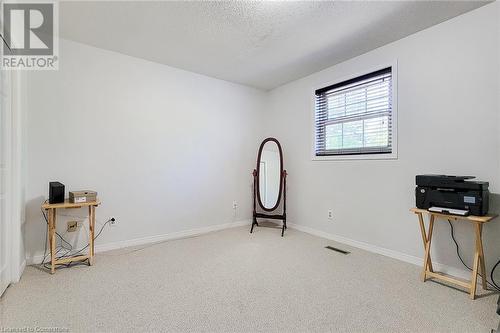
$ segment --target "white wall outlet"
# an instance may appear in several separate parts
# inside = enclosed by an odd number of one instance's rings
[[[232,206],[235,211],[238,207],[238,205],[237,201],[233,201],[233,206]]]
[[[329,209],[328,212],[328,218],[329,220],[333,220],[333,210]]]

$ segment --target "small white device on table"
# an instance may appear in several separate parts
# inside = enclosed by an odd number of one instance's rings
[[[85,190],[81,191],[70,191],[69,194],[69,202],[74,203],[78,203],[95,202],[97,199],[97,192],[88,190]]]

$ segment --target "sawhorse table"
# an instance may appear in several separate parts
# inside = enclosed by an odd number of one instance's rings
[[[99,200],[93,202],[77,203],[70,203],[67,198],[64,203],[54,203],[56,204],[44,203],[41,207],[46,210],[48,214],[48,232],[51,257],[51,274],[55,274],[55,269],[57,265],[66,264],[71,262],[88,260],[90,266],[93,264],[94,254],[94,240],[95,218],[95,208],[100,204]],[[88,207],[89,235],[89,250],[87,254],[62,258],[56,258],[56,213],[57,209],[81,208],[82,207]]]
[[[461,216],[431,212],[425,209],[413,208],[409,210],[418,216],[425,252],[423,268],[421,279],[424,283],[428,277],[437,279],[460,286],[469,290],[470,298],[475,299],[478,275],[481,275],[483,289],[487,290],[487,285],[485,263],[482,240],[482,230],[484,223],[488,223],[498,215],[478,216]],[[434,223],[437,218],[453,221],[462,220],[472,223],[475,233],[475,245],[474,260],[472,268],[472,272],[471,281],[464,281],[443,273],[435,272],[432,266],[432,262],[430,252]],[[423,214],[429,215],[429,225],[426,233]]]

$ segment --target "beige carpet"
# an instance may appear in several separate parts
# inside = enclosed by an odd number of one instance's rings
[[[497,296],[487,294],[472,302],[464,292],[432,282],[419,282],[420,269],[416,266],[339,244],[290,229],[282,239],[278,229],[258,228],[251,236],[246,228],[234,228],[197,237],[167,242],[137,249],[128,249],[98,254],[94,267],[80,266],[59,270],[52,276],[35,267],[28,267],[19,283],[8,288],[0,303],[0,332],[2,327],[54,327],[67,328],[71,331],[98,332],[134,332],[157,331],[182,332],[383,332],[487,332],[498,325],[498,317],[495,313]],[[343,255],[323,248],[327,245],[333,245],[351,251],[350,255]]]

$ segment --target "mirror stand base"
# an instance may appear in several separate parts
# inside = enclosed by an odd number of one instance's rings
[[[262,218],[273,219],[282,220],[283,222],[282,226],[281,227],[281,234],[282,238],[284,236],[284,232],[287,228],[286,221],[286,216],[287,215],[283,214],[284,215],[274,214],[254,213],[253,220],[251,228],[250,233],[252,233],[255,226],[259,226],[258,221],[257,223],[257,218]]]

